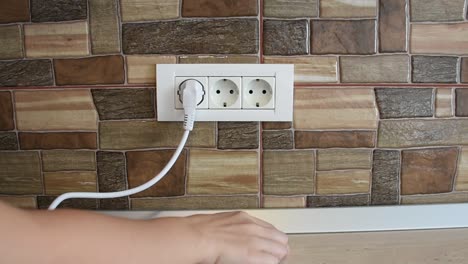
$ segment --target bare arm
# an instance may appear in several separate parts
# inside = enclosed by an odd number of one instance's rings
[[[130,220],[111,217],[84,211],[60,210],[52,212],[42,211],[25,211],[9,207],[0,202],[0,243],[7,246],[0,247],[0,254],[4,263],[35,263],[40,264],[69,263],[73,264],[102,263],[124,264],[135,263],[169,263],[173,264],[202,263],[228,264],[233,263],[277,263],[287,255],[287,236],[266,223],[242,213],[226,213],[210,215],[200,215],[183,218],[163,218],[151,220]]]

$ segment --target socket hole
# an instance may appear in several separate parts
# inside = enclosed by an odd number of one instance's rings
[[[220,94],[220,90],[217,90],[216,93],[219,94]]]
[[[230,90],[230,94],[234,94],[234,90]]]
[[[268,92],[265,90],[263,90],[262,93],[265,94]]]
[[[223,104],[224,107],[227,107],[227,103],[225,101]]]
[[[249,90],[249,94],[253,94],[253,90]]]
[[[259,107],[260,105],[258,101],[256,104],[256,107]]]
[[[261,81],[259,80],[261,79],[256,79],[257,82]]]

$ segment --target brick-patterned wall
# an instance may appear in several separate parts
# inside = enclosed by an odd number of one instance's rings
[[[70,191],[116,191],[136,186],[148,180],[167,163],[182,134],[181,124],[158,122],[155,110],[155,63],[295,63],[295,92],[294,119],[293,123],[219,122],[198,122],[186,148],[172,170],[157,186],[131,197],[98,201],[90,199],[65,201],[64,207],[95,209],[175,209],[352,206],[458,202],[468,202],[468,37],[467,0],[365,0],[355,1],[333,0],[181,0],[2,0],[0,4],[0,199],[25,208],[46,208],[57,195]]]

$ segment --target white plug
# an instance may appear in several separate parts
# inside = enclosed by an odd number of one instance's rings
[[[180,85],[179,90],[179,94],[181,95],[184,111],[184,129],[187,130],[192,131],[194,126],[195,118],[195,114],[197,105],[203,102],[205,93],[203,86],[200,82],[190,79],[185,81]]]

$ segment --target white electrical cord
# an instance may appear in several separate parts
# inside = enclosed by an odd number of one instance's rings
[[[161,180],[173,166],[183,149],[186,143],[195,121],[196,106],[203,98],[203,86],[198,82],[194,80],[190,80],[185,82],[183,87],[179,90],[183,93],[184,121],[184,128],[185,130],[182,138],[175,152],[167,164],[162,170],[162,171],[149,181],[141,185],[134,188],[122,191],[101,193],[93,192],[75,192],[65,193],[56,198],[47,210],[55,210],[64,200],[75,198],[87,198],[100,199],[117,198],[132,195],[143,191],[149,188]]]

